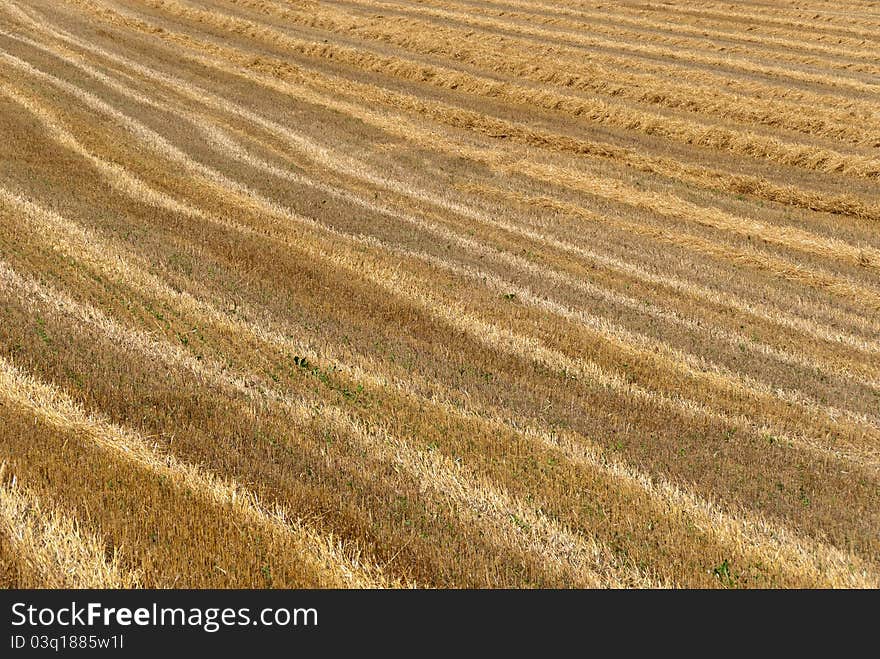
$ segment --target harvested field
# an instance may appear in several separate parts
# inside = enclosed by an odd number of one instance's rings
[[[484,0],[2,0],[0,18],[0,587],[382,588],[419,587],[880,587],[880,7],[867,1],[627,2]]]

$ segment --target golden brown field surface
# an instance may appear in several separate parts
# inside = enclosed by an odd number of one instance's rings
[[[0,0],[0,587],[880,587],[880,6],[861,1],[625,2],[486,0]]]

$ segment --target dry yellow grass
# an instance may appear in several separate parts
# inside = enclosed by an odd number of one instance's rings
[[[860,5],[853,21],[806,5],[647,4],[362,0],[303,2],[280,0],[34,0],[0,5],[0,228],[0,585],[34,587],[877,587],[880,549],[880,149],[879,15]]]

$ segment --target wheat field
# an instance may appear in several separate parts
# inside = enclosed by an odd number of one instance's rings
[[[13,587],[299,588],[624,587],[725,588],[880,587],[880,7],[861,0],[628,1],[426,0],[1,0],[0,13],[0,586]]]

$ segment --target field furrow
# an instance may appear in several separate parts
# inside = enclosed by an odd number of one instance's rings
[[[552,3],[515,0],[331,0],[34,0],[0,5],[0,450],[0,587],[399,588],[411,587],[742,588],[880,587],[880,60],[880,14],[854,0],[847,18],[829,3]]]

